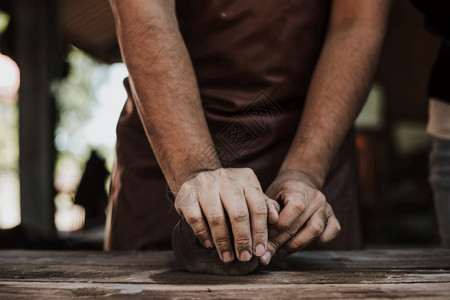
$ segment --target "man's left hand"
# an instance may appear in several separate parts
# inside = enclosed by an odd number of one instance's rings
[[[304,173],[295,171],[280,172],[274,181],[268,188],[266,193],[270,198],[275,199],[279,202],[282,208],[280,213],[278,222],[269,228],[269,242],[267,252],[259,261],[263,264],[268,264],[275,253],[281,256],[285,256],[301,250],[313,242],[320,243],[325,243],[330,241],[338,235],[341,229],[339,222],[335,216],[331,207],[310,176]]]

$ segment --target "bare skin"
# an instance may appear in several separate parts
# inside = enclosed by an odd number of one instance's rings
[[[320,192],[334,157],[364,103],[371,85],[380,53],[390,7],[390,0],[363,1],[353,0],[333,0],[328,30],[323,48],[310,85],[304,110],[295,138],[275,180],[266,191],[267,195],[279,201],[282,206],[278,223],[271,229],[269,251],[260,259],[262,263],[267,264],[276,251],[281,256],[297,252],[313,242],[326,243],[335,238],[340,231],[340,225],[324,195]]]
[[[215,153],[214,147],[204,115],[194,72],[185,44],[179,31],[176,17],[174,0],[134,0],[130,1],[118,0],[111,0],[121,52],[130,74],[130,84],[143,125],[155,155],[172,192],[176,195],[189,189],[187,181],[194,179],[199,181],[202,194],[209,196],[194,200],[192,207],[180,206],[176,203],[177,210],[187,221],[204,245],[209,246],[213,243],[222,261],[231,262],[236,258],[241,261],[249,261],[253,255],[262,256],[267,250],[268,241],[267,226],[268,213],[265,196],[253,171],[247,168],[239,169],[221,169],[217,155],[201,155],[205,153]],[[228,229],[226,222],[227,217],[230,219],[233,237]]]
[[[129,70],[131,86],[136,99],[138,110],[148,138],[171,190],[177,195],[175,206],[180,215],[184,216],[200,242],[207,247],[214,246],[222,262],[231,262],[236,258],[240,261],[250,261],[255,254],[263,264],[268,264],[277,250],[280,255],[292,253],[301,249],[316,240],[324,243],[333,239],[340,232],[340,225],[326,199],[320,191],[334,157],[366,98],[378,58],[385,29],[390,0],[363,1],[355,0],[333,0],[327,37],[309,89],[305,109],[294,141],[276,178],[266,192],[267,196],[278,200],[282,206],[278,221],[273,227],[268,242],[267,234],[268,230],[267,221],[274,212],[267,208],[267,200],[254,173],[248,169],[223,169],[215,155],[202,156],[202,153],[214,153],[214,148],[206,123],[193,68],[177,24],[174,0],[110,0],[113,9],[122,56]],[[186,194],[192,195],[191,201],[183,202]],[[228,217],[230,221],[231,231],[226,222]]]
[[[174,253],[185,269],[191,272],[204,273],[219,275],[245,275],[251,273],[257,268],[259,264],[257,255],[252,256],[250,260],[246,261],[235,260],[230,262],[223,262],[213,245],[206,246],[199,241],[198,236],[193,229],[183,216],[172,231],[172,246]],[[267,208],[269,212],[267,221],[269,225],[278,223],[278,213],[280,210],[278,203],[266,197]],[[179,198],[179,205],[184,205],[191,206],[192,196],[186,193],[185,197]],[[232,232],[231,223],[227,222],[227,229]],[[190,184],[194,184],[194,182],[191,181]]]
[[[201,243],[207,248],[215,246],[222,261],[226,263],[233,261],[234,252],[238,255],[239,260],[244,262],[252,260],[252,252],[259,257],[267,251],[263,243],[267,243],[267,223],[274,224],[278,221],[279,206],[277,202],[268,198],[263,192],[256,176],[251,169],[233,168],[220,168],[214,171],[207,171],[201,172],[183,184],[175,200],[175,207],[178,213],[184,217]],[[224,244],[229,242],[234,245],[234,251],[227,248]],[[251,251],[251,242],[249,236],[253,236],[253,240],[256,245]],[[260,206],[259,199],[264,201]],[[250,232],[250,225],[253,231]],[[227,218],[230,220],[228,225]]]

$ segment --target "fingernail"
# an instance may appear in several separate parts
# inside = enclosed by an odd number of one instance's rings
[[[261,258],[262,259],[264,264],[267,265],[268,265],[271,259],[271,255],[270,252],[267,251]]]
[[[288,251],[284,249],[279,249],[277,252],[278,255],[280,256],[284,256],[288,254]]]
[[[252,256],[249,251],[245,250],[243,251],[241,251],[240,254],[240,260],[243,261],[248,261],[250,260]]]
[[[269,230],[269,237],[272,238],[278,235],[278,231],[275,229],[273,228]]]
[[[222,258],[223,262],[228,263],[232,261],[233,261],[233,257],[230,251],[226,251],[222,253]]]
[[[204,246],[207,248],[212,248],[213,246],[212,242],[210,241],[212,240],[207,239],[209,240],[205,240],[204,242]]]
[[[263,244],[258,244],[255,249],[255,255],[259,257],[263,255],[264,255],[265,251],[265,248]]]

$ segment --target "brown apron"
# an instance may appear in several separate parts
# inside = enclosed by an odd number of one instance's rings
[[[208,125],[223,167],[249,167],[253,169],[265,190],[274,178],[289,148],[298,125],[311,76],[320,51],[327,23],[329,8],[328,1],[294,0],[252,0],[248,1],[228,0],[183,0],[177,2],[177,14],[179,25],[194,67]],[[170,247],[171,231],[179,218],[174,209],[168,187],[147,139],[137,112],[127,78],[124,83],[128,93],[128,99],[119,120],[117,130],[116,161],[111,180],[110,202],[105,243],[106,249],[158,249]],[[333,249],[352,249],[360,246],[359,224],[357,203],[358,189],[354,136],[350,133],[339,152],[324,186],[323,191],[341,223],[342,233],[338,238],[325,247]]]

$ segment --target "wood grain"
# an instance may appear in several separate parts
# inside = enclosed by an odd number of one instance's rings
[[[425,298],[450,299],[450,250],[437,249],[381,250],[333,252],[329,251],[317,252],[301,252],[286,258],[277,258],[269,267],[260,267],[256,272],[246,276],[223,276],[188,273],[181,269],[171,252],[167,251],[155,252],[91,252],[35,251],[0,251],[0,299],[85,298],[165,299],[170,298],[212,298],[231,299],[240,298],[255,299],[266,298],[281,299],[304,298],[406,298]]]

